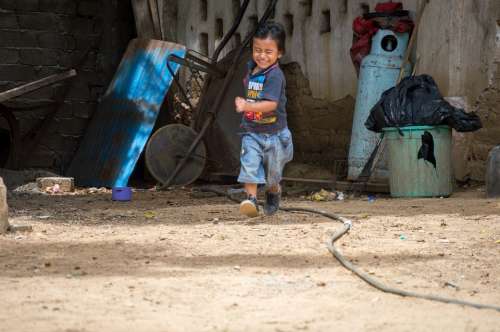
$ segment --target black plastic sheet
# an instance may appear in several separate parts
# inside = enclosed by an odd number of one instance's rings
[[[406,78],[401,81],[397,86],[385,91],[376,105],[371,109],[370,114],[365,123],[366,128],[375,132],[381,132],[384,127],[397,127],[427,125],[447,125],[460,132],[466,132],[479,130],[482,126],[479,116],[473,112],[467,113],[462,109],[456,108],[450,105],[442,96],[435,82],[431,76],[427,75],[420,75]]]
[[[417,155],[418,159],[423,159],[427,161],[432,164],[436,169],[437,165],[437,164],[434,152],[434,141],[433,137],[431,133],[427,131],[425,131],[423,135],[421,137],[422,144],[419,150]]]

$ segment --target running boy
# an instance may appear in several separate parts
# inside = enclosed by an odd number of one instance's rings
[[[239,97],[235,98],[236,112],[243,113],[241,125],[244,131],[242,142],[240,162],[241,166],[238,182],[244,183],[247,199],[240,204],[240,212],[249,217],[254,217],[258,215],[257,195],[257,184],[266,184],[267,186],[264,208],[265,215],[272,215],[278,211],[281,193],[280,183],[284,166],[293,158],[293,146],[291,134],[287,126],[285,84],[285,77],[278,63],[285,50],[285,33],[283,27],[277,23],[269,22],[259,27],[253,39],[252,54],[253,61],[249,61],[249,72],[244,81],[246,89],[246,98]]]

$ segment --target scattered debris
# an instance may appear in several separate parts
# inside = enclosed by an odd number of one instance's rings
[[[444,283],[443,287],[449,287],[453,288],[458,291],[460,289],[459,286],[453,283],[447,281],[447,282]]]
[[[331,192],[324,189],[322,189],[318,192],[316,192],[305,198],[312,201],[320,202],[318,201],[333,201],[337,200],[341,201],[345,199],[344,194],[341,192]]]
[[[19,194],[44,194],[44,192],[39,189],[37,184],[35,183],[37,182],[32,182],[25,184],[18,187],[13,190],[14,193]]]
[[[13,190],[13,193],[18,194],[28,194],[51,195],[77,195],[100,194],[110,194],[111,190],[104,187],[98,188],[94,187],[86,188],[77,188],[70,192],[66,191],[66,189],[62,189],[61,184],[55,184],[52,186],[47,187],[43,190],[41,190],[36,182],[32,182],[25,184],[18,187]]]
[[[68,177],[41,177],[36,179],[36,182],[40,190],[50,194],[53,194],[65,192],[73,192],[75,188],[74,187],[74,178]]]
[[[8,227],[8,231],[11,232],[32,232],[33,230],[33,229],[32,225],[26,225],[12,224]]]
[[[82,190],[78,192],[82,192],[81,191],[85,194],[94,194],[107,193],[111,193],[111,189],[108,189],[104,187],[97,188],[95,187],[91,187]]]
[[[156,213],[153,211],[148,211],[144,212],[144,217],[147,219],[151,219],[156,217]]]
[[[35,182],[37,178],[44,177],[57,177],[58,175],[52,172],[41,170],[22,170],[18,171],[7,169],[0,169],[0,175],[4,180],[6,186],[9,190],[13,190],[18,187],[33,182]]]

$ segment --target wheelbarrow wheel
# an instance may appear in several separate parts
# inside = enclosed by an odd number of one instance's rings
[[[150,173],[158,182],[162,184],[166,183],[168,179],[182,159],[186,156],[189,148],[197,136],[197,134],[192,128],[179,124],[171,124],[158,129],[151,137],[146,147],[145,156],[146,165]],[[171,185],[188,185],[195,181],[203,172],[206,162],[206,148],[202,140],[198,145],[184,166],[174,178]]]

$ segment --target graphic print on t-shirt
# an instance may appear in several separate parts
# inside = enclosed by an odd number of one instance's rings
[[[266,77],[264,74],[253,77],[249,77],[247,87],[247,102],[254,102],[262,100],[262,93]],[[245,118],[249,121],[261,124],[271,124],[277,122],[277,117],[275,112],[271,112],[264,114],[261,112],[245,112]]]

